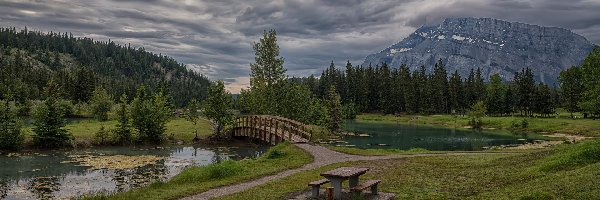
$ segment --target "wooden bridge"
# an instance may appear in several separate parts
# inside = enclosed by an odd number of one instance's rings
[[[247,137],[259,140],[273,144],[277,144],[284,141],[288,141],[292,143],[305,143],[311,140],[312,134],[309,128],[304,124],[300,122],[282,117],[266,115],[245,115],[236,117],[233,129],[233,137]]]

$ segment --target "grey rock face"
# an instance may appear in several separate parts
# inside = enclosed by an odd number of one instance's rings
[[[457,70],[465,78],[472,69],[480,67],[485,78],[495,73],[499,73],[505,80],[511,80],[515,72],[527,67],[533,69],[537,80],[552,85],[556,84],[560,71],[575,65],[580,65],[588,54],[593,49],[594,45],[581,36],[563,28],[547,27],[505,21],[487,18],[454,18],[446,20],[439,25],[423,26],[400,42],[378,53],[367,56],[362,66],[374,65],[385,62],[393,67],[397,67],[404,63],[414,70],[423,65],[430,71],[437,60],[442,59],[449,73]]]

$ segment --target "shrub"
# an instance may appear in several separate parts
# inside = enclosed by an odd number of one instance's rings
[[[224,178],[240,174],[242,172],[243,168],[236,162],[231,160],[227,160],[222,162],[213,164],[206,166],[206,170],[208,171],[209,177],[209,178],[214,179]]]
[[[92,112],[95,118],[101,121],[105,121],[108,120],[108,113],[111,109],[113,104],[113,97],[104,89],[100,87],[98,87],[93,91],[93,95],[90,100],[90,104]]]
[[[109,137],[109,131],[105,130],[105,128],[106,127],[102,126],[101,127],[95,134],[96,139],[99,144],[106,144],[110,142]]]
[[[527,119],[523,119],[519,120],[520,119],[516,119],[511,122],[511,128],[517,129],[520,128],[525,129],[523,128],[528,128],[528,126],[529,124]]]
[[[485,107],[484,103],[481,101],[479,101],[472,106],[468,114],[468,115],[470,118],[469,125],[473,127],[474,128],[481,128],[483,124],[483,120],[482,119],[485,115],[486,108]]]

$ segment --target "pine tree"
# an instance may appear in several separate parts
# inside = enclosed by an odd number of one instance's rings
[[[124,93],[120,98],[120,101],[116,110],[117,116],[117,120],[118,124],[117,124],[115,129],[113,130],[112,131],[114,135],[115,139],[114,137],[115,142],[122,144],[130,144],[132,141],[132,129],[131,124],[129,107],[127,101],[127,97]]]
[[[21,119],[17,115],[16,110],[11,106],[9,101],[0,100],[0,150],[18,150],[21,146],[24,140],[24,136],[21,131],[22,125]]]
[[[571,113],[571,118],[573,118],[573,112],[577,112],[580,111],[578,104],[581,98],[582,94],[585,90],[585,86],[583,82],[583,74],[581,68],[582,67],[574,66],[561,72],[559,77],[560,89],[564,102],[563,102],[565,109]]]
[[[36,135],[33,135],[33,141],[36,146],[49,148],[50,147],[60,147],[69,145],[72,138],[71,134],[63,127],[67,124],[64,119],[64,110],[61,109],[56,97],[55,96],[56,86],[52,81],[49,82],[45,92],[47,97],[43,104],[35,111],[34,118],[35,118],[33,131]]]
[[[449,92],[450,110],[455,112],[453,113],[463,113],[464,109],[464,96],[462,79],[460,75],[457,70],[451,75],[451,77],[449,83]]]
[[[505,113],[505,105],[504,107],[505,96],[507,92],[507,88],[505,84],[503,84],[501,78],[499,74],[493,74],[490,79],[490,82],[487,86],[487,94],[485,102],[486,107],[489,114],[496,115],[501,115]]]
[[[326,101],[329,119],[328,122],[328,129],[333,133],[337,133],[339,132],[341,128],[342,118],[342,110],[340,98],[335,87],[336,86],[331,86],[328,92],[327,98]]]
[[[583,74],[583,83],[585,87],[585,90],[579,104],[580,108],[587,113],[594,115],[600,115],[600,47],[596,47],[585,59],[581,69]]]

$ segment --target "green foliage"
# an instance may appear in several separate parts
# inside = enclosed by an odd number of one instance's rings
[[[525,119],[516,119],[511,122],[511,128],[518,129],[524,129],[529,127],[529,122],[528,120],[524,118]]]
[[[168,99],[161,91],[151,96],[143,85],[139,89],[135,98],[132,102],[131,114],[133,127],[138,131],[140,140],[151,142],[156,144],[161,143],[164,139],[165,126],[172,114],[172,110],[168,103]]]
[[[558,152],[544,159],[538,169],[542,171],[547,171],[568,170],[587,165],[600,162],[600,140],[598,139],[582,142],[582,144],[565,146]]]
[[[196,136],[198,131],[196,125],[200,122],[201,118],[200,117],[202,116],[201,105],[196,99],[192,99],[188,104],[185,111],[184,116],[186,120],[191,122],[195,125],[194,134],[195,132]]]
[[[560,88],[561,94],[563,98],[564,104],[565,109],[571,113],[571,117],[573,117],[573,112],[577,112],[580,111],[578,104],[581,99],[582,94],[585,89],[585,85],[583,82],[583,74],[582,67],[574,66],[561,72],[559,78]]]
[[[204,114],[207,118],[213,122],[213,126],[214,134],[217,138],[227,138],[228,136],[224,134],[225,132],[224,130],[227,126],[232,124],[234,119],[233,113],[229,110],[232,106],[232,100],[231,96],[225,89],[224,84],[221,80],[212,84],[209,88],[208,92],[209,94],[207,98],[204,103]]]
[[[101,126],[100,128],[94,135],[98,143],[102,145],[111,142],[110,139],[110,132],[106,130],[104,126]]]
[[[93,90],[98,86],[102,86],[113,96],[124,94],[132,97],[139,85],[145,85],[152,91],[157,91],[162,86],[156,80],[165,80],[165,86],[170,90],[173,97],[173,103],[181,107],[192,99],[205,99],[209,82],[206,77],[189,70],[182,64],[170,57],[149,52],[142,48],[135,48],[110,42],[93,40],[89,38],[76,38],[69,34],[46,33],[24,30],[19,31],[14,28],[0,28],[0,94],[13,94],[14,100],[18,102],[23,102],[28,99],[33,100],[44,100],[43,89],[48,80],[55,80],[59,87],[56,91],[59,98],[63,98],[75,103],[86,102],[91,98]]]
[[[351,103],[344,104],[342,108],[342,113],[343,119],[355,119],[358,113],[355,107],[355,104],[351,102]]]
[[[342,118],[342,109],[340,99],[340,97],[336,90],[335,86],[331,86],[328,92],[326,102],[328,113],[329,118],[327,128],[333,133],[337,133],[339,132],[341,128]]]
[[[90,100],[90,104],[92,109],[92,112],[95,118],[101,121],[104,121],[108,120],[108,113],[111,109],[114,102],[113,103],[113,98],[106,90],[101,87],[97,87],[93,92],[92,96]]]
[[[58,101],[52,95],[45,100],[43,104],[39,106],[35,112],[34,118],[35,120],[33,124],[34,126],[33,131],[36,135],[33,135],[33,141],[36,146],[49,148],[54,147],[58,147],[67,146],[71,140],[71,134],[64,128],[65,124],[64,116],[64,112],[61,108]]]
[[[586,112],[595,115],[600,115],[600,47],[596,47],[585,59],[581,69],[583,76],[583,85],[585,86],[585,90],[579,104],[578,104],[581,109]]]
[[[484,103],[482,101],[478,101],[473,105],[468,113],[469,119],[470,117],[469,125],[473,127],[474,128],[481,128],[483,124],[483,118],[485,115],[486,108]]]
[[[279,57],[279,52],[280,48],[277,44],[276,31],[274,30],[269,31],[264,31],[263,36],[258,43],[254,43],[253,47],[255,54],[255,63],[250,64],[251,71],[250,84],[250,88],[252,96],[248,105],[251,106],[250,110],[256,114],[276,114],[276,103],[277,88],[287,79],[285,74],[286,70],[283,66],[284,61],[283,57]]]
[[[0,150],[18,150],[21,146],[24,140],[24,136],[21,131],[22,123],[20,119],[17,115],[17,110],[11,105],[9,101],[0,100]]]
[[[206,166],[206,170],[208,171],[209,177],[211,179],[220,179],[235,176],[240,174],[243,172],[243,168],[237,162],[230,160],[226,160],[228,161],[224,161]]]
[[[131,143],[132,139],[132,130],[130,116],[129,111],[129,107],[127,103],[127,97],[124,93],[120,99],[117,110],[116,109],[118,123],[115,129],[112,130],[112,131],[114,135],[114,141],[121,144],[127,144]]]
[[[499,74],[495,74],[491,76],[489,84],[487,86],[487,93],[485,103],[487,106],[487,113],[494,115],[501,115],[506,114],[504,104],[508,88],[507,85],[503,84],[501,78]]]

